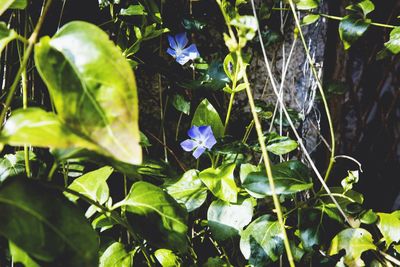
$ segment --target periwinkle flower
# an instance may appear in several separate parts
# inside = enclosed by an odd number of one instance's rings
[[[183,149],[184,150],[188,152],[193,151],[192,155],[197,159],[206,151],[207,148],[209,150],[217,143],[210,126],[202,126],[198,127],[196,126],[192,126],[188,131],[188,136],[192,139],[188,139],[184,141],[180,144]]]
[[[186,64],[188,61],[193,60],[199,57],[200,57],[200,55],[195,44],[191,44],[187,48],[188,40],[186,32],[175,35],[174,37],[169,35],[168,36],[168,37],[170,48],[167,49],[167,53],[174,57],[177,62],[182,65]]]

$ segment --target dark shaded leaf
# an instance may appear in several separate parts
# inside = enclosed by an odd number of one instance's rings
[[[347,15],[349,16],[346,16],[340,21],[339,26],[339,34],[342,41],[346,50],[350,48],[352,44],[360,38],[368,28],[370,24],[370,20],[369,19],[359,18],[355,16],[351,15]]]
[[[18,37],[17,33],[13,30],[8,29],[8,28],[5,22],[0,22],[0,54],[7,45],[7,44]],[[1,15],[1,11],[0,9],[0,13]],[[1,10],[1,6],[0,8]]]
[[[60,192],[43,185],[35,181],[20,177],[7,180],[0,188],[0,233],[34,258],[45,262],[52,263],[52,266],[80,266],[84,267],[97,265],[98,257],[98,238],[96,233],[84,217],[80,210],[65,198]]]

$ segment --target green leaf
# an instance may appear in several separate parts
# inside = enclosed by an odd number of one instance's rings
[[[27,5],[27,0],[1,0],[0,5],[0,15],[2,15],[8,8],[13,9],[25,9]]]
[[[222,259],[218,257],[211,257],[207,259],[207,263],[206,261],[202,266],[203,267],[228,267],[233,266],[229,264],[229,265]]]
[[[386,250],[393,242],[397,242],[396,243],[400,241],[400,218],[398,215],[397,217],[395,213],[390,214],[386,213],[377,213],[379,220],[377,224],[377,225],[385,240],[386,246]]]
[[[235,182],[234,178],[234,174],[235,164],[225,164],[215,169],[211,168],[206,169],[199,173],[199,177],[201,180],[213,194],[215,196],[225,201],[236,203],[237,199],[237,194],[239,190]]]
[[[364,200],[363,195],[355,191],[351,190],[349,190],[345,192],[343,188],[339,187],[331,187],[330,190],[332,194],[342,209],[345,209],[348,204],[355,203],[362,204]],[[331,207],[335,207],[335,205],[330,197],[328,193],[327,194],[324,190],[319,193],[318,194],[322,202],[326,204],[327,206]]]
[[[177,181],[173,183],[166,184],[166,189],[169,194],[179,203],[185,205],[188,212],[190,212],[200,207],[205,201],[207,197],[207,189],[199,178],[197,170],[190,170],[185,172],[181,178]]]
[[[188,229],[187,224],[187,214],[186,209],[181,206],[169,195],[160,188],[149,183],[141,181],[134,183],[125,199],[115,205],[114,208],[125,206],[129,221],[134,229],[138,231],[143,237],[156,246],[185,252],[187,248],[186,233]]]
[[[299,161],[294,161],[294,160],[277,164],[272,166],[272,173],[275,184],[275,192],[278,194],[291,194],[306,190],[312,188],[313,184],[311,180],[311,176],[308,167]],[[242,181],[243,187],[252,192],[258,194],[265,196],[271,196],[272,192],[269,183],[268,178],[265,171],[260,171],[258,172],[250,172],[244,177]]]
[[[357,11],[361,11],[365,17],[370,13],[375,10],[375,6],[374,3],[369,0],[359,0],[359,2],[353,5],[347,6],[346,9],[348,10]]]
[[[240,180],[242,184],[243,184],[246,179],[247,175],[254,172],[261,172],[262,168],[259,166],[257,166],[247,163],[243,164],[241,164],[240,169]],[[252,196],[256,198],[263,198],[266,196],[263,194],[258,194],[251,191],[246,188],[244,189]]]
[[[344,257],[344,262],[349,266],[366,266],[361,258],[362,253],[368,250],[375,250],[376,246],[374,245],[372,236],[367,230],[359,228],[351,228],[349,229],[345,229],[335,236],[331,243],[329,251],[329,255],[338,254],[340,250],[344,249],[346,251],[346,255]]]
[[[8,29],[6,23],[2,22],[0,22],[0,54],[7,45],[10,42],[17,38],[18,34],[13,30]]]
[[[177,94],[173,96],[172,103],[175,108],[179,111],[187,115],[189,115],[190,111],[191,104],[189,100],[188,102],[182,95]]]
[[[272,262],[277,261],[284,251],[283,236],[280,226],[277,220],[270,215],[263,215],[252,222],[241,234],[240,245],[240,249],[244,257],[249,260],[249,264],[256,266],[265,266]]]
[[[303,26],[315,23],[320,17],[320,15],[316,14],[309,14],[307,15],[302,18],[302,22],[301,25]]]
[[[12,261],[15,265],[15,263],[20,263],[27,267],[40,267],[27,253],[15,245],[15,244],[10,241],[9,243],[9,247],[11,258],[12,256]]]
[[[139,4],[140,5],[131,5],[126,8],[127,9],[123,8],[121,9],[119,14],[123,16],[140,16],[147,15],[143,6]]]
[[[86,139],[77,135],[68,127],[62,122],[58,118],[55,113],[47,112],[39,108],[28,108],[14,111],[10,117],[6,122],[0,136],[0,143],[6,143],[15,146],[21,146],[25,144],[29,144],[33,146],[43,147],[58,148],[83,147],[94,150],[99,150],[100,148]]]
[[[210,228],[211,232],[217,241],[223,241],[234,237],[239,235],[243,228],[250,223],[253,215],[253,200],[250,198],[248,198],[237,204],[233,204],[220,200],[216,200],[212,202],[208,209],[207,216],[208,224]]]
[[[25,156],[24,151],[18,151],[14,154],[7,154],[2,157],[4,158],[0,158],[0,184],[7,178],[9,177],[16,176],[23,174],[26,172],[25,165]],[[32,152],[30,150],[29,155],[30,163],[31,167],[34,163],[37,163],[36,155]]]
[[[89,23],[77,21],[68,23],[58,31],[52,39],[44,36],[35,47],[35,63],[40,74],[48,88],[59,117],[63,120],[68,127],[78,134],[90,140],[108,154],[118,160],[132,164],[140,164],[142,160],[140,141],[140,135],[138,127],[138,102],[135,78],[129,64],[115,45],[109,40],[108,35],[96,26]]]
[[[166,249],[157,249],[154,254],[156,258],[161,265],[163,267],[179,267],[181,266],[179,260],[179,259],[173,252],[173,251]]]
[[[109,189],[106,181],[113,171],[112,167],[106,166],[97,170],[87,173],[76,179],[68,186],[68,188],[81,194],[99,203],[99,204],[103,204],[108,200],[109,196]],[[78,197],[70,194],[66,194],[69,198],[75,201],[79,198]]]
[[[298,227],[300,234],[299,236],[302,242],[303,248],[308,250],[312,250],[315,245],[320,246],[331,240],[339,231],[341,225],[335,220],[330,217],[327,210],[323,207],[322,209],[314,208],[309,208],[299,209],[298,216]]]
[[[308,10],[316,8],[319,6],[319,1],[317,0],[299,0],[296,4],[297,9],[302,10]]]
[[[62,193],[35,181],[20,177],[7,180],[0,188],[0,234],[4,236],[24,251],[34,258],[49,263],[58,263],[62,262],[64,266],[96,266],[98,259],[98,238],[96,233],[84,217],[81,211],[64,197]]]
[[[400,27],[395,27],[391,32],[389,41],[385,43],[385,46],[391,53],[396,54],[400,53]]]
[[[116,242],[112,244],[104,251],[104,252],[100,258],[100,260],[99,267],[131,267],[133,263],[132,260],[132,254],[127,252],[125,249],[125,247],[122,243]]]
[[[350,15],[346,16],[340,21],[339,26],[339,34],[342,41],[346,50],[350,48],[352,44],[360,38],[365,32],[368,28],[370,24],[370,20],[356,17],[356,16],[355,16]]]
[[[211,126],[213,133],[216,138],[222,137],[224,132],[224,126],[218,113],[214,107],[212,105],[207,99],[204,99],[199,105],[197,108],[193,117],[191,125],[200,126]]]
[[[267,143],[266,147],[268,151],[276,155],[281,155],[286,154],[296,149],[298,146],[297,142],[289,138],[290,137],[280,136],[273,132],[268,135],[267,136]]]
[[[378,219],[378,217],[376,213],[371,209],[368,210],[364,212],[360,215],[360,219],[361,223],[367,224],[371,224],[375,223]]]
[[[191,31],[201,31],[206,28],[207,24],[207,22],[205,21],[192,18],[186,18],[182,20],[182,25],[186,30]]]

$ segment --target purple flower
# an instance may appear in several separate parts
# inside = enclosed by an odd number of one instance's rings
[[[184,150],[188,152],[193,151],[193,155],[197,160],[206,150],[207,149],[211,150],[210,149],[217,143],[210,126],[202,126],[198,127],[196,126],[192,126],[188,132],[188,136],[192,139],[188,139],[184,141],[180,144],[183,149]]]
[[[188,61],[196,59],[196,58],[200,57],[200,55],[195,44],[191,44],[190,46],[186,47],[188,43],[188,40],[186,32],[175,35],[174,37],[169,35],[168,36],[168,37],[170,48],[167,49],[167,53],[174,57],[179,64],[183,65],[187,63]]]

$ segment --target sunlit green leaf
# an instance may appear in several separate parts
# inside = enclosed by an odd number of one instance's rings
[[[303,26],[315,23],[320,17],[320,15],[316,14],[309,14],[307,15],[302,18],[302,22],[301,25]]]
[[[204,185],[200,179],[198,175],[198,171],[194,170],[190,170],[185,172],[181,178],[177,181],[173,183],[166,184],[166,189],[169,194],[179,203],[185,205],[189,213],[198,208],[203,204],[207,197],[207,189]]]
[[[247,163],[243,164],[241,164],[240,169],[240,180],[242,184],[246,179],[247,175],[251,173],[258,172],[262,171],[262,168],[259,166],[257,166]],[[252,196],[256,198],[263,198],[266,196],[263,194],[258,194],[251,191],[245,188],[248,193]]]
[[[221,199],[229,202],[236,203],[237,199],[237,194],[239,190],[235,182],[234,178],[234,174],[235,164],[226,164],[228,165],[223,165],[217,168],[209,168],[204,170],[200,172],[199,176],[201,180],[215,196]]]
[[[383,236],[385,240],[386,246],[387,249],[393,242],[397,242],[400,241],[400,217],[396,216],[396,214],[392,213],[393,214],[383,213],[377,213],[379,220],[377,224],[377,225]]]
[[[18,37],[17,33],[13,30],[8,29],[6,23],[2,22],[0,22],[0,54],[7,45],[7,44]]]
[[[313,186],[313,185],[308,167],[298,161],[289,161],[281,163],[272,166],[272,173],[275,185],[275,192],[278,194],[291,194],[309,189]],[[268,178],[265,171],[260,171],[258,172],[250,172],[244,177],[242,181],[243,187],[250,191],[264,196],[268,195],[272,195],[271,188],[269,184]]]
[[[128,63],[114,44],[109,40],[108,35],[96,26],[89,23],[77,21],[68,23],[60,29],[53,38],[44,37],[35,47],[35,63],[40,74],[48,88],[58,115],[70,129],[93,142],[118,160],[133,164],[140,164],[142,160],[138,124],[138,103],[135,79],[131,69]]]
[[[346,7],[346,9],[354,11],[360,11],[363,13],[364,17],[366,16],[373,11],[374,11],[375,7],[374,3],[372,1],[368,0],[359,0],[356,4]]]
[[[370,20],[356,17],[357,16],[348,15],[341,20],[339,26],[339,34],[342,41],[346,50],[350,48],[352,44],[360,38],[365,32],[368,28],[370,24]]]
[[[20,177],[7,180],[0,188],[0,234],[4,236],[35,259],[50,263],[57,263],[54,266],[62,262],[64,266],[80,266],[84,267],[97,265],[98,257],[98,237],[79,209],[66,199],[60,192],[41,184],[36,181]]]
[[[99,267],[131,267],[133,263],[132,260],[132,255],[125,250],[125,246],[122,243],[116,242],[112,244],[111,244],[104,252],[100,258],[100,260]]]
[[[280,226],[277,220],[270,215],[263,215],[252,222],[241,234],[240,245],[240,249],[244,257],[249,260],[249,264],[256,266],[265,266],[269,263],[277,261],[284,251],[283,236]]]
[[[160,188],[149,183],[143,181],[134,183],[125,199],[115,205],[114,208],[124,206],[126,210],[129,221],[134,229],[152,244],[159,247],[182,251],[186,251],[187,247],[186,233],[188,229],[187,224],[187,213],[185,208],[181,206],[169,195]]]
[[[237,204],[233,204],[220,200],[216,200],[212,202],[208,209],[207,216],[208,224],[210,228],[211,232],[216,240],[221,241],[237,236],[241,232],[244,227],[250,223],[253,215],[253,201],[250,197]]]
[[[355,191],[351,190],[349,190],[345,192],[343,188],[339,187],[331,187],[330,190],[333,196],[336,200],[342,209],[345,209],[348,204],[353,203],[363,204],[364,199],[363,195]],[[323,191],[319,193],[319,197],[326,205],[331,207],[335,207],[335,205],[330,197],[328,193],[326,193],[323,189]]]
[[[101,204],[105,203],[109,197],[109,189],[106,181],[113,171],[112,167],[106,166],[94,171],[87,173],[76,179],[68,186],[68,188],[81,194]],[[68,193],[68,197],[71,199],[76,200],[79,198]]]
[[[319,6],[319,0],[299,0],[296,4],[297,9],[302,10],[308,10],[316,8]]]
[[[391,31],[390,35],[390,39],[389,41],[385,43],[385,46],[391,53],[396,54],[400,53],[400,27],[396,27]]]
[[[25,156],[24,151],[18,151],[14,154],[7,154],[0,158],[0,183],[4,181],[6,178],[23,174],[26,172],[25,165]],[[43,171],[44,167],[44,163],[38,161],[35,154],[31,151],[29,151],[29,156],[31,171],[34,172],[33,177]]]
[[[140,5],[131,5],[126,8],[127,9],[123,8],[121,9],[119,14],[123,16],[140,16],[147,15],[143,6],[139,4]]]
[[[342,231],[338,234],[335,237],[332,241],[329,251],[329,255],[338,254],[340,250],[344,249],[346,251],[346,255],[344,257],[344,262],[349,266],[366,266],[361,258],[362,253],[368,250],[375,250],[376,246],[374,245],[372,236],[367,230],[359,228],[350,228]]]
[[[27,5],[27,0],[1,0],[0,3],[0,15],[2,15],[8,8],[13,9],[25,9]]]
[[[3,143],[16,146],[21,146],[25,144],[29,144],[33,146],[42,147],[59,148],[84,147],[93,150],[101,151],[101,148],[100,148],[84,137],[79,136],[68,127],[53,113],[45,111],[39,108],[29,108],[24,110],[20,109],[13,112],[10,118],[6,122],[0,136],[0,143]]]
[[[166,249],[157,249],[154,254],[156,258],[161,265],[163,267],[179,267],[181,266],[179,260],[179,259],[173,252],[173,251]]]
[[[288,137],[283,136],[279,136],[278,134],[271,132],[273,133],[268,134],[267,137],[267,142],[266,147],[268,151],[276,155],[281,155],[286,154],[296,149],[298,146],[297,142],[293,140]]]
[[[12,261],[15,265],[15,263],[20,263],[27,267],[40,267],[27,253],[15,245],[15,244],[10,241],[9,243],[9,247],[11,258],[12,256]]]
[[[197,108],[193,117],[191,125],[200,126],[211,126],[213,133],[216,138],[221,137],[223,136],[224,128],[223,124],[219,115],[215,108],[212,105],[207,99],[204,99],[199,105]]]
[[[371,224],[375,223],[378,219],[378,217],[376,213],[371,209],[368,210],[364,212],[360,215],[360,219],[361,223],[367,224]]]

